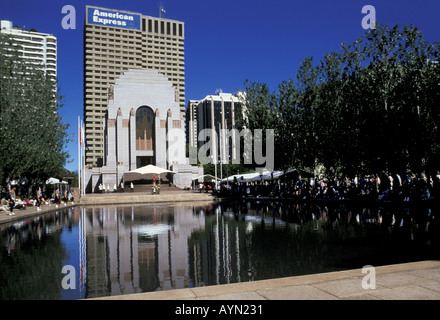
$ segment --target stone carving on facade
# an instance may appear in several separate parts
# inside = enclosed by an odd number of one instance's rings
[[[176,87],[174,87],[175,95],[175,102],[179,102],[179,89]]]
[[[159,117],[159,109],[156,108],[155,112],[155,116],[158,117]]]
[[[108,90],[108,100],[114,100],[114,86],[111,84],[110,83]]]
[[[167,117],[170,118],[172,117],[172,113],[171,109],[168,109],[167,113]]]

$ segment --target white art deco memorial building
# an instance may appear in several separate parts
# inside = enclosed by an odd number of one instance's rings
[[[168,79],[156,70],[140,69],[129,69],[120,76],[108,89],[108,110],[104,123],[104,166],[86,169],[86,192],[96,192],[99,184],[119,186],[124,180],[124,174],[130,171],[149,164],[155,165],[175,172],[172,181],[176,186],[181,187],[191,186],[192,178],[202,174],[203,169],[196,166],[191,166],[185,152],[185,141],[184,120],[180,110],[178,91]]]

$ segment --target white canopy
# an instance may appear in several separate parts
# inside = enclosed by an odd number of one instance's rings
[[[52,178],[49,178],[46,182],[46,184],[59,184],[60,182],[60,180],[56,178],[50,177]]]
[[[192,179],[193,180],[203,180],[207,177],[208,178],[210,178],[214,180],[216,179],[215,176],[209,174],[205,174],[205,175],[198,176]],[[217,177],[217,180],[219,180],[221,179]]]
[[[170,173],[174,174],[175,172],[165,169],[152,165],[146,165],[148,166],[141,167],[134,170],[132,170],[126,173],[130,173],[149,174],[157,174]]]
[[[237,182],[246,182],[257,181],[266,180],[277,179],[284,174],[283,173],[282,171],[272,171],[274,172],[266,171],[262,172],[264,173],[259,173],[257,172],[253,173],[241,174],[237,174],[223,179],[222,181],[233,181],[235,177],[236,179],[237,177]]]

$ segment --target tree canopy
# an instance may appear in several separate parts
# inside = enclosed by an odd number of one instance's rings
[[[39,181],[58,174],[68,159],[68,155],[64,149],[68,138],[67,132],[68,124],[63,123],[62,118],[58,112],[62,105],[62,101],[56,81],[45,73],[41,66],[28,62],[20,57],[18,49],[9,36],[4,34],[0,34],[0,167],[0,184],[7,183],[14,179],[26,179],[30,181]]]
[[[250,129],[272,127],[275,131],[275,169],[297,168],[304,170],[314,168],[318,163],[323,165],[331,175],[413,171],[417,172],[439,170],[440,155],[440,42],[429,43],[423,39],[421,32],[413,26],[395,26],[391,28],[378,24],[376,29],[370,30],[352,44],[342,44],[338,52],[327,52],[319,62],[315,63],[313,57],[307,57],[300,65],[294,78],[280,84],[277,91],[270,92],[265,83],[245,82],[247,113],[245,126]]]

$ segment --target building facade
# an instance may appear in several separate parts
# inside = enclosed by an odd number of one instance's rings
[[[186,123],[185,130],[187,143],[192,147],[198,146],[197,141],[197,107],[200,101],[198,100],[189,100],[186,110],[186,116],[185,114]]]
[[[180,112],[184,114],[185,102],[184,44],[184,23],[179,21],[147,16],[137,13],[96,7],[86,6],[86,16],[84,30],[84,113],[85,131],[88,147],[86,151],[86,166],[91,167],[102,166],[104,162],[104,121],[109,102],[107,93],[110,85],[115,83],[116,79],[123,73],[129,69],[149,69],[156,70],[167,78],[177,90]]]
[[[107,94],[108,105],[104,121],[104,161],[103,166],[90,168],[85,170],[86,192],[97,192],[100,184],[119,186],[124,180],[124,174],[136,169],[150,164],[173,171],[172,181],[174,185],[181,188],[190,187],[193,178],[203,174],[203,168],[190,165],[189,160],[186,156],[184,124],[184,119],[180,110],[178,90],[167,78],[156,70],[138,69],[128,69],[114,83],[110,85]]]
[[[20,56],[27,61],[41,67],[51,79],[56,80],[57,72],[57,38],[50,34],[29,30],[25,30],[24,28],[14,27],[12,21],[4,20],[0,20],[1,33],[7,34],[13,38],[15,46],[17,45]]]
[[[199,139],[199,135],[202,130],[209,129],[214,129],[217,134],[217,139],[215,145],[212,150],[219,158],[226,161],[228,156],[230,160],[236,159],[239,155],[235,154],[236,149],[234,146],[235,138],[235,132],[230,129],[237,129],[237,123],[243,119],[243,93],[239,92],[235,94],[219,92],[216,94],[207,96],[201,100],[190,100],[186,109],[186,118],[187,122],[186,131],[187,143],[192,147],[196,147],[200,148],[206,141]],[[233,143],[229,143],[219,134],[221,130],[225,130],[229,132]]]

